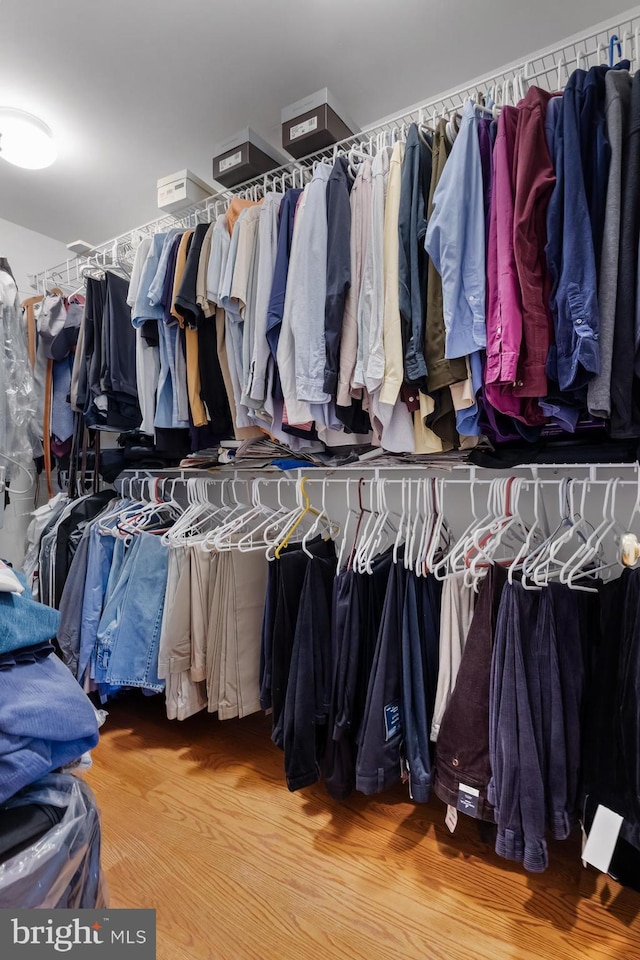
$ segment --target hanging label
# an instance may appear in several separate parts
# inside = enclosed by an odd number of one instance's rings
[[[581,828],[581,836],[582,840],[581,845],[581,852],[582,864],[585,869],[587,867],[587,863],[584,857],[584,852],[588,837],[583,823],[581,822],[580,826]]]
[[[411,796],[410,775],[410,770],[408,760],[404,757],[402,757],[400,763],[400,774],[402,783],[409,783],[409,791]]]
[[[459,789],[456,809],[474,818],[478,816],[478,810],[479,790],[461,783]]]
[[[228,157],[223,159],[219,163],[219,172],[224,172],[242,163],[242,150],[241,150]]]
[[[290,141],[297,139],[317,129],[318,125],[318,117],[314,116],[302,122],[291,127],[289,133],[289,137]]]
[[[385,739],[388,741],[401,732],[400,701],[396,700],[385,706],[384,710],[385,732]]]
[[[455,807],[451,805],[447,805],[447,812],[445,818],[445,823],[450,832],[453,834],[456,828],[458,820],[458,813]]]
[[[582,855],[583,860],[591,864],[604,873],[608,872],[623,821],[623,817],[600,804],[596,811],[592,825]]]

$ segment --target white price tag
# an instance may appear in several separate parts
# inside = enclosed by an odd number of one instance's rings
[[[445,823],[450,832],[453,834],[456,828],[458,820],[458,813],[455,807],[448,805],[447,808],[447,813],[445,819]]]
[[[604,873],[608,871],[623,821],[623,817],[599,804],[582,854],[583,860],[591,864]]]

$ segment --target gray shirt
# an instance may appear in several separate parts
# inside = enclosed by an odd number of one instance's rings
[[[601,367],[601,373],[589,382],[587,398],[589,411],[592,416],[609,418],[611,411],[611,374],[616,310],[622,189],[623,132],[628,122],[631,99],[631,78],[628,71],[610,69],[605,76],[605,87],[606,93],[605,108],[611,155],[607,193],[598,298],[600,313],[600,328],[599,332]]]

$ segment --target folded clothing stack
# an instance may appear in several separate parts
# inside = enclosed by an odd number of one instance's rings
[[[25,587],[22,593],[0,593],[0,804],[4,802],[23,788],[51,772],[75,761],[98,743],[98,721],[93,706],[70,672],[54,653],[52,642],[57,632],[60,616],[57,611],[33,600],[22,574],[16,573]]]

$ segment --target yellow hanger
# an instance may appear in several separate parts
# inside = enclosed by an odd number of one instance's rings
[[[319,511],[312,507],[305,487],[308,477],[302,477],[300,481],[300,492],[303,498],[304,506],[300,515],[288,531],[285,536],[276,549],[274,554],[276,559],[280,559],[281,552],[287,547],[293,535],[300,525],[305,517],[310,513],[316,516],[319,516]]]

